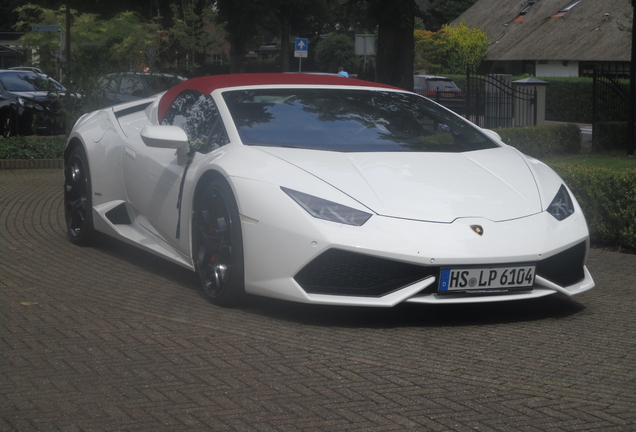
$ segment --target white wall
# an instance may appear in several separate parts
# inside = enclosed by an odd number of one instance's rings
[[[536,65],[536,77],[578,77],[579,67],[578,61],[550,61],[546,64],[540,64],[537,60]]]

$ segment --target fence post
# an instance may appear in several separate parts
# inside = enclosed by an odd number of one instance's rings
[[[598,123],[597,114],[597,95],[598,75],[597,68],[595,64],[593,67],[593,91],[592,98],[593,102],[592,107],[592,149],[596,149],[598,144],[598,138],[597,121]]]
[[[532,103],[534,108],[534,124],[532,125],[536,126],[538,122],[538,91],[536,87],[534,89],[533,99]],[[545,110],[545,106],[544,104],[544,108]]]
[[[524,121],[522,125],[530,125],[545,124],[546,93],[548,82],[532,78],[527,78],[515,81],[512,84],[517,88],[521,87],[527,89],[527,91],[519,97],[519,106],[524,104],[528,105],[532,103],[533,107],[527,106],[525,111],[528,113],[528,117],[531,113],[534,118],[529,121]]]
[[[466,70],[466,88],[464,92],[465,115],[466,119],[470,120],[471,115],[470,104],[470,96],[472,95],[471,91],[470,74],[470,70],[468,67]]]

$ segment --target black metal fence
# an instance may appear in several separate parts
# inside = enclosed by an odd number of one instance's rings
[[[537,93],[536,88],[529,88],[513,85],[510,80],[510,76],[494,75],[472,75],[467,71],[466,82],[464,112],[460,113],[466,118],[477,125],[488,129],[537,125]]]
[[[629,140],[628,128],[629,120],[629,85],[627,80],[619,78],[620,76],[612,64],[594,68],[593,81],[593,98],[592,141],[594,149],[625,149],[629,150],[632,144]]]

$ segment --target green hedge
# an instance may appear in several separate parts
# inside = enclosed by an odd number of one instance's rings
[[[624,150],[627,142],[628,130],[628,122],[599,122],[596,124],[595,139],[593,143],[592,151],[599,152],[603,152],[615,150]]]
[[[561,78],[539,77],[538,79],[545,81],[549,83],[546,90],[546,108],[545,119],[552,121],[556,121],[580,123],[592,123],[593,95],[593,78]]]
[[[49,159],[62,158],[66,144],[66,139],[58,137],[36,138],[29,138],[22,136],[15,136],[15,137],[0,139],[0,159]]]
[[[554,155],[573,154],[579,153],[581,149],[581,134],[578,125],[571,124],[551,125],[541,125],[528,127],[508,128],[501,128],[495,130],[501,137],[504,142],[518,149],[528,155],[537,158],[541,158]]]
[[[556,163],[551,166],[563,179],[573,192],[583,210],[589,227],[591,240],[594,245],[607,246],[636,250],[636,169],[618,170],[596,167],[586,167],[562,163]]]

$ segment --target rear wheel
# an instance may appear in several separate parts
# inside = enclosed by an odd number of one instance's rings
[[[94,239],[94,231],[92,213],[91,185],[89,168],[86,155],[84,150],[81,146],[77,146],[71,153],[65,167],[64,201],[65,215],[68,236],[74,244],[85,246],[91,244]]]
[[[192,227],[193,249],[194,262],[204,290],[214,304],[222,306],[234,306],[240,303],[245,296],[244,285],[243,252],[242,236],[238,208],[230,186],[224,179],[216,179],[208,183],[195,202]]]

